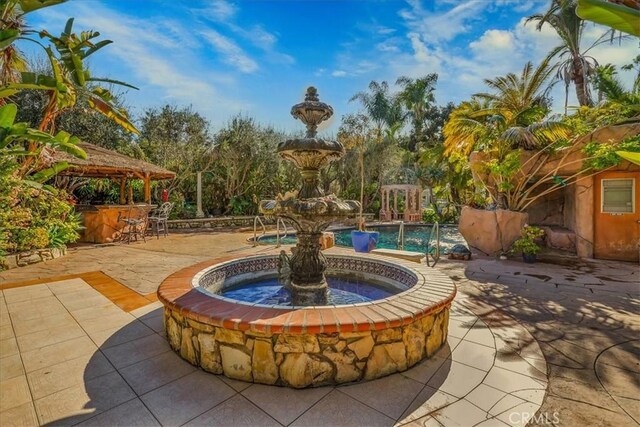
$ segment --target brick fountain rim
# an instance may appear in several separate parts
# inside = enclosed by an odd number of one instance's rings
[[[352,260],[383,265],[415,276],[416,282],[406,290],[384,299],[356,304],[333,306],[314,306],[298,307],[255,304],[230,299],[201,290],[198,281],[207,275],[227,266],[238,265],[264,260],[277,260],[277,255],[260,255],[241,258],[233,257],[210,260],[180,270],[167,277],[158,288],[158,299],[168,308],[187,318],[209,325],[242,331],[248,330],[269,333],[322,333],[371,331],[406,325],[450,305],[456,294],[456,286],[448,276],[425,265],[374,255],[365,257],[346,255],[326,255],[332,263],[341,260]]]

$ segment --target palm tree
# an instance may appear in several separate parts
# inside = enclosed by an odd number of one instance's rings
[[[451,113],[449,120],[444,128],[445,144],[446,153],[458,152],[467,156],[473,149],[488,150],[499,147],[505,150],[518,148],[533,149],[552,139],[566,136],[565,126],[557,121],[543,121],[549,111],[548,82],[554,70],[547,58],[535,70],[530,62],[525,65],[520,75],[510,73],[505,76],[485,80],[486,84],[495,91],[488,93],[480,93],[473,95],[472,99],[463,103]]]
[[[560,37],[562,44],[553,49],[548,55],[548,59],[559,57],[559,64],[557,77],[565,82],[565,115],[567,109],[569,85],[573,82],[579,104],[583,106],[592,106],[593,103],[589,87],[590,79],[594,74],[598,64],[595,58],[588,55],[589,50],[608,39],[610,32],[606,33],[595,41],[591,46],[586,49],[582,50],[581,43],[584,26],[584,22],[576,13],[576,0],[552,0],[549,10],[544,14],[536,14],[527,18],[526,22],[537,21],[536,27],[539,32],[545,24],[550,25]]]
[[[423,130],[425,121],[435,100],[434,93],[435,87],[438,77],[437,73],[431,73],[421,78],[414,79],[404,76],[397,79],[396,84],[402,87],[402,91],[398,94],[398,98],[407,110],[408,114],[411,118],[413,130],[409,151],[415,151],[416,146],[420,143],[424,142],[425,138]]]
[[[389,93],[389,87],[386,81],[379,83],[375,80],[370,82],[368,92],[357,92],[349,101],[358,101],[361,103],[369,117],[375,125],[376,139],[380,142],[384,137],[384,128],[390,129],[398,123],[403,122],[403,116],[402,107],[399,101]]]
[[[546,60],[535,69],[528,62],[519,76],[513,73],[497,78],[484,81],[494,92],[475,94],[470,101],[464,102],[452,112],[444,129],[445,143],[445,155],[459,154],[468,155],[474,150],[483,151],[492,159],[490,163],[497,183],[495,187],[487,188],[501,209],[508,207],[512,195],[509,187],[512,176],[517,172],[519,165],[519,157],[513,155],[517,149],[531,150],[544,147],[568,137],[568,127],[560,121],[544,120],[550,109],[547,95],[549,88],[547,83],[554,69]]]

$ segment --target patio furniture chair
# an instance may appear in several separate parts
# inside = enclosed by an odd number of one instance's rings
[[[121,241],[126,241],[129,245],[132,239],[138,240],[140,236],[146,243],[146,236],[145,238],[147,223],[146,212],[131,205],[127,211],[126,217],[122,218],[122,212],[119,212],[118,218],[118,222],[124,222],[125,226],[122,231],[120,238]]]
[[[166,238],[168,234],[168,229],[167,222],[169,215],[173,207],[173,203],[169,202],[165,202],[158,208],[150,213],[148,220],[151,227],[151,232],[153,236],[154,232],[159,240],[160,232],[164,232],[163,233]]]

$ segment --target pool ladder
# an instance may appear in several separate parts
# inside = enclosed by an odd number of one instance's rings
[[[254,234],[253,241],[253,247],[258,246],[259,238],[266,235],[266,228],[260,216],[255,216],[253,230]],[[281,247],[281,240],[287,237],[288,233],[288,229],[285,222],[282,218],[278,218],[276,222],[276,248]],[[262,234],[259,236],[257,236],[258,223],[262,228]],[[280,234],[281,226],[284,233],[281,238]]]
[[[405,232],[404,234],[405,229],[404,225],[404,221],[401,221],[399,228],[399,232],[397,241],[397,245],[398,249],[403,250],[404,250],[405,238]]]
[[[429,238],[427,242],[426,255],[426,261],[428,266],[434,267],[440,258],[440,234],[439,223],[435,222],[431,230]],[[431,245],[435,233],[435,246]],[[429,260],[431,255],[431,261]]]

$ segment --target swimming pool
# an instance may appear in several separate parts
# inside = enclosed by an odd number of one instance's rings
[[[431,233],[432,225],[405,225],[405,239],[404,250],[418,252],[425,252],[428,239]],[[387,249],[399,249],[398,244],[399,224],[392,225],[368,226],[367,230],[380,232],[380,236],[377,247]],[[442,253],[447,253],[455,244],[467,244],[456,226],[440,226],[440,245]],[[352,247],[351,234],[353,228],[329,230],[335,233],[336,246]],[[276,244],[276,235],[266,235],[258,238],[259,242],[263,244]],[[296,237],[293,235],[281,239],[282,244],[296,244]]]

